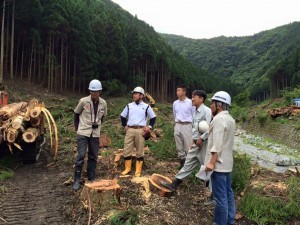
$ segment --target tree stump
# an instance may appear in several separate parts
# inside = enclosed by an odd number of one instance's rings
[[[150,190],[155,193],[156,193],[162,197],[169,197],[172,193],[172,191],[166,188],[161,185],[161,182],[165,182],[172,183],[172,180],[167,177],[164,176],[159,174],[152,174],[150,178],[149,177],[150,185]]]
[[[91,207],[91,211],[92,210],[96,207],[113,207],[113,205],[117,204],[115,203],[120,204],[121,188],[119,184],[118,184],[116,180],[102,180],[93,182],[89,183],[86,183],[83,188],[81,195],[82,201],[85,205]]]

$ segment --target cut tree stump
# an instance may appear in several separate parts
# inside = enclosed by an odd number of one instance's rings
[[[165,182],[172,183],[172,180],[165,176],[158,174],[154,174],[156,173],[152,174],[150,178],[149,177],[150,184],[150,188],[151,192],[156,193],[161,196],[164,197],[169,197],[172,193],[172,191],[166,188],[161,185],[161,182]]]
[[[116,204],[120,204],[121,188],[119,184],[118,184],[116,180],[102,180],[93,182],[89,183],[86,183],[83,188],[81,195],[82,200],[85,205],[89,205],[93,209],[96,207],[111,207]]]

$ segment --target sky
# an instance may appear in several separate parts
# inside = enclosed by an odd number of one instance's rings
[[[223,35],[228,37],[231,36],[246,36],[251,35],[296,21],[300,21],[300,0],[112,0],[134,16],[152,26],[157,32],[161,33],[174,34],[197,39],[218,37]]]

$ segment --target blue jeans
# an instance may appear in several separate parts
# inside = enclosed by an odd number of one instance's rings
[[[99,150],[99,137],[87,137],[82,135],[78,135],[77,138],[77,155],[75,163],[75,171],[77,171],[81,173],[84,161],[85,155],[88,148],[88,157],[87,166],[88,180],[92,181],[93,180],[94,180],[97,161]]]
[[[216,172],[214,171],[211,176],[213,197],[216,203],[215,205],[214,214],[214,224],[217,225],[221,225],[234,224],[235,220],[235,212],[236,214],[235,203],[234,194],[232,189],[231,186],[231,173],[226,173]]]

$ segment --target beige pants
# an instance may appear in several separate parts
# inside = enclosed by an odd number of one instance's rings
[[[136,148],[137,154],[136,156],[137,158],[145,156],[144,155],[144,144],[145,140],[143,136],[143,128],[133,129],[135,128],[129,128],[126,133],[125,139],[124,142],[124,157],[128,157],[131,156],[134,150],[134,146]]]

